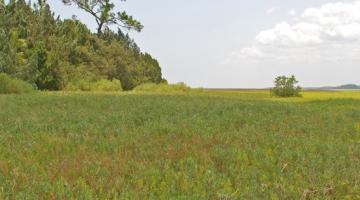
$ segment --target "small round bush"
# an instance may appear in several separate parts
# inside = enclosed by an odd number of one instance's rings
[[[0,73],[0,94],[14,94],[29,93],[34,91],[34,89],[31,84],[28,83],[22,80],[10,77],[10,76],[4,73]]]
[[[274,82],[275,83],[275,87],[271,89],[271,94],[272,96],[281,97],[300,97],[301,95],[300,93],[302,89],[301,88],[301,87],[297,85],[298,83],[298,82],[293,74],[291,77],[281,76],[277,77]]]

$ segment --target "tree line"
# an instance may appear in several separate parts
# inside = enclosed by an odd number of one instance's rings
[[[143,28],[140,23],[124,12],[113,13],[114,5],[109,0],[99,1],[63,1],[67,4],[76,4],[82,9],[97,9],[95,17],[99,25],[97,33],[92,33],[87,26],[75,18],[62,20],[51,11],[50,7],[45,0],[40,0],[33,4],[24,0],[11,0],[7,2],[0,0],[0,73],[5,73],[15,78],[21,79],[31,84],[39,90],[63,90],[70,87],[74,88],[90,83],[103,80],[119,80],[123,89],[130,90],[144,83],[160,83],[164,81],[158,61],[147,53],[143,53],[133,39],[123,32],[121,28],[134,29],[139,31]],[[113,31],[108,27],[113,24],[119,25],[117,31]],[[89,4],[92,3],[103,2],[100,4]]]

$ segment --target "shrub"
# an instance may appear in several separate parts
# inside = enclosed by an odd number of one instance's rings
[[[28,83],[19,79],[13,78],[8,75],[4,73],[0,73],[0,94],[14,94],[29,93],[33,91],[34,91],[34,89],[31,84]]]
[[[170,92],[187,92],[191,90],[191,88],[184,83],[170,84],[163,83],[157,84],[151,83],[147,83],[138,86],[134,89],[135,91],[148,92],[165,92],[163,93]]]
[[[120,80],[115,79],[111,81],[106,79],[102,79],[98,81],[91,84],[91,91],[122,91],[121,83]]]
[[[91,89],[90,85],[90,81],[85,80],[83,79],[79,79],[81,80],[72,81],[68,83],[64,89],[64,90],[69,91],[90,91]]]
[[[79,80],[70,82],[66,87],[65,90],[70,91],[101,91],[105,92],[116,91],[122,91],[121,83],[120,81],[116,79],[112,80],[102,79],[98,81],[93,82],[85,79],[81,79]]]
[[[271,94],[272,96],[283,97],[300,97],[301,87],[297,85],[298,83],[298,82],[293,74],[291,77],[281,76],[277,77],[274,82],[275,83],[275,87],[271,89]]]

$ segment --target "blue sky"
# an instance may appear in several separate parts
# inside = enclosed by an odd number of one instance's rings
[[[309,0],[297,1],[282,0],[276,1],[255,0],[251,1],[239,0],[184,0],[180,1],[158,0],[145,1],[141,0],[128,0],[117,4],[118,10],[125,10],[143,23],[145,27],[142,33],[129,32],[144,52],[148,52],[158,59],[162,67],[164,76],[172,83],[182,81],[194,87],[241,88],[270,87],[275,76],[295,74],[303,86],[312,86],[335,85],[349,83],[360,83],[360,62],[358,56],[360,44],[360,15],[360,3],[356,1]],[[73,7],[64,6],[60,0],[49,0],[52,10],[65,19],[74,15],[94,30],[95,25],[92,17]]]

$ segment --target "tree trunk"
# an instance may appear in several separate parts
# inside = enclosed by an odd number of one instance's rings
[[[98,36],[101,36],[102,32],[102,28],[104,23],[102,22],[98,24],[97,33]]]

